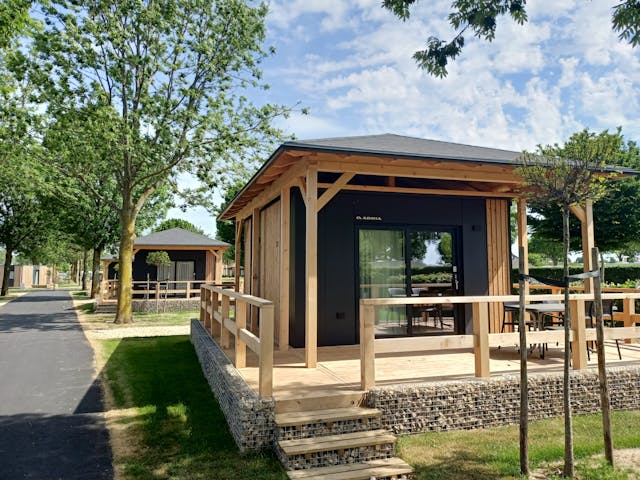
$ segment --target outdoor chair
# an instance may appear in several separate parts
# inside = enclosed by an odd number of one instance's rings
[[[414,310],[415,311],[419,312],[420,316],[419,318],[424,318],[427,325],[428,325],[429,317],[431,314],[433,317],[434,327],[437,327],[437,323],[439,319],[441,330],[444,326],[442,312],[442,306],[439,304],[423,304],[425,305],[416,306]],[[431,293],[425,289],[419,289],[418,296],[423,297],[431,297],[440,296],[436,293]]]
[[[519,326],[519,302],[503,302],[503,315],[501,329],[501,333],[504,333],[505,328],[506,324],[512,326],[514,329]],[[507,318],[507,314],[510,316]]]
[[[616,308],[613,300],[602,300],[602,318],[604,326],[615,327],[616,323],[614,319],[614,312]],[[596,320],[595,305],[593,301],[587,301],[585,304],[585,318],[586,324],[591,328],[595,327]],[[615,340],[619,359],[622,360],[621,352],[618,339]],[[589,349],[587,351],[589,354]]]

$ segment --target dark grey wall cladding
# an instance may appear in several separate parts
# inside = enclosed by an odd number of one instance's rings
[[[506,376],[482,380],[472,380],[377,387],[367,393],[367,406],[383,410],[382,426],[398,434],[407,434],[434,431],[483,428],[518,423],[519,419],[519,376]],[[538,419],[562,416],[562,373],[530,374],[529,389],[530,419]],[[608,369],[608,376],[612,409],[640,409],[640,367],[617,367]],[[600,402],[597,371],[571,372],[572,406],[573,414],[600,412]]]
[[[198,320],[192,318],[191,325],[191,341],[198,357],[204,374],[225,416],[232,435],[241,452],[254,451],[272,447],[274,443],[275,411],[275,403],[272,399],[268,400],[260,399],[247,384],[223,352],[208,334],[204,328]]]

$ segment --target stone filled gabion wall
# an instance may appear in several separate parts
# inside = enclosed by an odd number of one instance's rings
[[[142,299],[134,299],[132,303],[132,310],[138,312],[156,312],[156,310],[163,312],[172,312],[186,310],[195,310],[200,309],[201,304],[199,296],[198,298],[182,299],[161,299],[156,303],[155,299],[144,300]]]
[[[519,376],[506,376],[482,380],[472,380],[376,387],[367,393],[367,406],[383,410],[382,426],[398,434],[407,434],[434,431],[481,428],[518,423],[519,419]],[[562,415],[562,373],[529,374],[529,403],[531,419],[540,419]],[[640,367],[617,367],[608,369],[608,376],[612,409],[640,409]],[[573,413],[593,413],[601,411],[597,371],[570,372]]]
[[[234,440],[241,452],[254,451],[272,447],[274,443],[275,427],[275,403],[272,399],[268,400],[260,399],[247,384],[223,352],[208,334],[204,328],[198,320],[192,318],[191,325],[191,340],[197,354],[204,374],[225,416]]]

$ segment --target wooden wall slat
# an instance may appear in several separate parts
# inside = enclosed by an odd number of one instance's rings
[[[260,287],[259,289],[261,298],[272,301],[274,305],[274,322],[275,320],[274,330],[276,337],[276,341],[279,342],[279,327],[280,279],[280,201],[276,201],[260,212],[260,279],[259,277]]]
[[[488,199],[486,203],[487,219],[487,240],[489,295],[504,295],[510,293],[510,256],[509,233],[507,201],[503,199]],[[503,306],[498,303],[492,303],[490,307],[490,333],[500,332],[503,312]]]

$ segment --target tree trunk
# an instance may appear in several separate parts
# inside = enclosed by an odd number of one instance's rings
[[[0,296],[5,296],[8,294],[9,282],[10,270],[12,259],[12,246],[6,245],[5,259],[3,273],[3,277],[2,286],[0,290]]]
[[[93,249],[92,266],[92,276],[91,287],[90,298],[95,298],[99,290],[100,282],[99,274],[100,264],[100,258],[102,250],[101,245]]]
[[[611,409],[606,368],[606,363],[604,347],[604,332],[602,302],[600,275],[594,279],[594,300],[596,320],[596,326],[597,340],[596,345],[598,360],[598,370],[600,397],[601,402],[605,456],[608,463],[613,467],[614,462],[613,455],[613,446],[611,424]],[[597,269],[599,257],[597,248],[593,248],[592,257],[593,264]]]
[[[121,221],[121,238],[119,252],[119,280],[117,290],[117,310],[115,323],[132,323],[132,272],[133,246],[135,239],[135,211],[133,206],[125,197],[120,217]]]
[[[85,291],[87,290],[87,271],[88,255],[88,251],[87,249],[83,249],[82,268],[82,290]]]
[[[520,423],[519,427],[520,451],[520,473],[528,477],[529,473],[528,429],[528,381],[527,350],[526,331],[524,319],[526,314],[525,305],[525,296],[526,284],[524,279],[520,278],[519,283],[519,326],[520,358]],[[522,276],[525,270],[524,259],[524,247],[519,247],[519,272]]]
[[[565,437],[565,449],[563,477],[574,478],[574,459],[571,404],[570,379],[570,324],[569,301],[569,288],[565,284],[564,293],[565,312],[564,329],[564,340],[563,399],[564,415]],[[563,222],[564,278],[566,279],[569,275],[569,245],[570,240],[569,225],[569,205],[564,205],[562,210]]]

